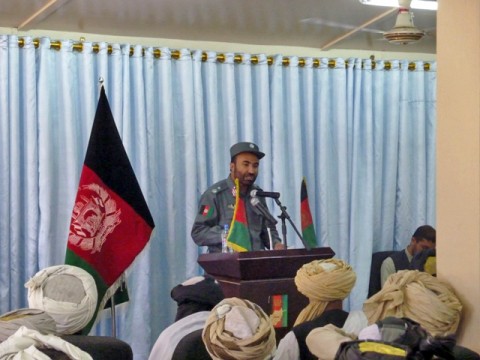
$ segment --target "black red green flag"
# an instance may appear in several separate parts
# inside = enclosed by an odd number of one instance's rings
[[[307,243],[312,247],[317,247],[317,241],[313,221],[309,205],[307,189],[306,181],[304,177],[301,184],[301,218],[302,236]]]
[[[106,303],[121,285],[122,275],[147,244],[155,225],[115,124],[104,88],[102,86],[79,183],[75,204],[72,213],[65,263],[82,268],[91,274],[95,280],[98,292],[98,299],[96,311],[90,322],[81,332],[87,335],[95,322],[99,311],[103,309]]]
[[[243,199],[240,196],[240,191],[239,180],[235,179],[236,202],[235,205],[234,213],[230,227],[229,233],[227,237],[227,243],[230,248],[238,252],[251,251],[252,247],[248,227],[245,206]]]

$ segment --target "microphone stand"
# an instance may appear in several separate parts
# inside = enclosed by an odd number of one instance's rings
[[[287,219],[302,242],[306,250],[311,250],[311,246],[306,242],[294,224],[286,210],[286,207],[282,205],[279,199],[278,198],[274,198],[275,201],[281,210],[281,215],[279,215],[280,220],[281,218],[282,224],[282,234],[284,242],[285,248],[287,248],[287,241],[286,234],[287,232],[285,219]]]

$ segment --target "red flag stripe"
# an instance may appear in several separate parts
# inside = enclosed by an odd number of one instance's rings
[[[101,187],[106,190],[111,200],[116,203],[116,207],[120,212],[120,223],[115,226],[112,232],[107,235],[103,244],[91,244],[94,245],[101,245],[101,251],[92,252],[91,246],[84,244],[85,249],[80,248],[82,240],[76,245],[69,239],[68,246],[69,249],[93,267],[100,274],[107,285],[112,285],[131,264],[135,258],[145,246],[149,240],[152,229],[143,218],[136,213],[133,208],[114,192],[110,190],[92,170],[84,165],[81,177],[79,189],[88,184],[97,184]],[[78,224],[72,221],[70,228],[70,235],[75,234],[79,232],[78,226],[82,227],[82,224]],[[102,240],[98,233],[91,233],[89,239],[93,239],[98,242]],[[77,195],[76,203],[81,199],[82,193],[80,190]],[[114,255],[114,258],[106,258],[105,254],[109,254]],[[105,223],[108,219],[104,218]]]

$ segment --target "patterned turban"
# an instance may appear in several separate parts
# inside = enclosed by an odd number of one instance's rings
[[[247,300],[233,297],[225,299],[213,308],[209,316],[206,321],[204,329],[202,333],[202,338],[206,348],[212,359],[229,360],[255,359],[257,360],[270,359],[276,350],[276,341],[274,329],[269,317],[266,314],[258,305]]]
[[[356,281],[356,275],[351,266],[341,260],[335,259],[327,259],[325,260],[315,260],[302,266],[298,271],[294,280],[299,292],[308,297],[310,302],[299,314],[294,325],[298,325],[306,321],[314,319],[323,313],[329,302],[338,300],[342,300],[348,296]]]
[[[418,323],[433,336],[446,336],[455,333],[459,324],[462,306],[452,288],[435,277],[427,273],[416,270],[403,270],[391,275],[388,279],[381,291],[370,298],[364,303],[363,308],[370,325],[389,316],[398,317],[406,317]]]

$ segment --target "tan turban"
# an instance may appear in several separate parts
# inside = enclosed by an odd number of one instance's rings
[[[328,259],[324,260],[315,260],[302,266],[297,272],[295,279],[295,283],[299,292],[308,297],[310,302],[299,314],[294,325],[300,324],[306,321],[314,319],[323,313],[329,302],[338,300],[342,300],[348,296],[356,281],[356,275],[351,266],[341,260],[335,259]]]
[[[258,305],[247,300],[233,297],[225,299],[214,307],[206,321],[202,336],[203,341],[208,352],[213,359],[228,360],[256,359],[261,360],[271,358],[276,349],[276,344],[275,331],[269,317],[266,314]]]
[[[415,270],[403,270],[391,275],[387,280],[382,290],[370,298],[364,303],[363,308],[370,325],[389,316],[400,317],[406,317],[418,323],[433,336],[444,336],[455,333],[459,324],[462,307],[452,288],[428,273]]]
[[[341,329],[338,328],[332,324],[327,324],[326,326],[315,328],[306,336],[306,343],[309,351],[320,360],[334,360],[340,344],[344,342],[355,340],[355,336],[348,334]]]

